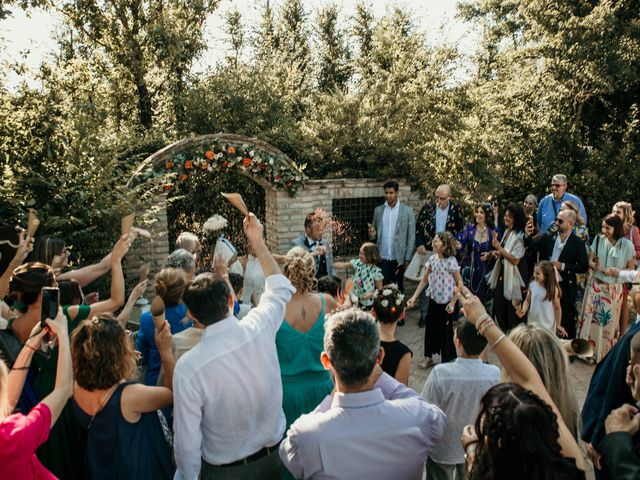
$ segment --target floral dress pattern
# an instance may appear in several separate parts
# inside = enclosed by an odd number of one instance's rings
[[[359,259],[354,259],[350,262],[354,269],[353,282],[353,291],[358,298],[361,306],[369,306],[373,305],[373,296],[367,299],[361,299],[364,295],[375,292],[375,282],[383,280],[382,270],[378,266],[365,264]]]
[[[594,347],[594,359],[597,363],[605,356],[615,343],[622,303],[623,293],[623,284],[618,282],[616,278],[606,276],[599,272],[595,272],[587,283],[582,313],[579,323],[579,330],[578,337],[589,341]],[[613,245],[599,234],[591,245],[591,251],[595,253],[599,259],[602,268],[625,268],[627,262],[634,257],[635,252],[632,244],[629,240],[622,238]]]

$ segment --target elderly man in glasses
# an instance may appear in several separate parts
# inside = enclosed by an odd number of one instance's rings
[[[588,258],[585,243],[572,231],[576,221],[576,214],[571,210],[563,210],[558,213],[555,223],[557,227],[557,232],[553,234],[548,233],[541,236],[539,240],[535,241],[528,236],[532,234],[532,226],[527,226],[525,244],[539,251],[539,259],[552,261],[561,278],[559,284],[562,290],[561,305],[562,315],[561,324],[569,338],[576,338],[576,316],[575,303],[577,292],[576,274],[586,273],[588,266]]]
[[[554,223],[563,202],[569,200],[575,202],[579,206],[580,213],[586,224],[587,218],[585,208],[581,199],[575,195],[567,192],[567,177],[562,174],[557,174],[552,177],[551,188],[553,192],[543,198],[540,202],[537,214],[537,222],[541,233],[545,233]]]

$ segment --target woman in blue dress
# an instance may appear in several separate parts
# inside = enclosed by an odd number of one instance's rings
[[[497,232],[501,236],[500,229],[494,225],[494,217],[491,205],[487,203],[482,203],[475,207],[473,223],[469,223],[458,236],[461,251],[464,257],[463,265],[469,268],[468,287],[474,295],[478,296],[484,304],[489,297],[487,293],[487,274],[491,272],[495,261],[489,252],[493,250],[492,239],[493,232]]]

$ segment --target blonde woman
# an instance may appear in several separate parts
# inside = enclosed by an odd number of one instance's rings
[[[545,387],[560,413],[571,434],[577,441],[580,428],[578,404],[573,383],[568,373],[568,357],[559,339],[548,330],[540,326],[532,325],[520,325],[509,332],[508,337],[525,355],[531,362],[540,376]]]
[[[287,305],[284,320],[276,336],[276,344],[281,372],[283,388],[283,407],[288,427],[301,415],[314,409],[333,388],[333,384],[329,372],[325,370],[320,362],[320,355],[323,350],[325,315],[337,308],[337,302],[329,295],[316,293],[315,264],[313,256],[301,247],[295,247],[285,256],[283,272],[295,288],[296,292]]]
[[[623,223],[623,237],[631,241],[634,247],[635,253],[635,258],[636,268],[640,263],[640,229],[634,225],[634,218],[635,214],[630,203],[621,201],[613,205],[612,213],[620,218]]]
[[[623,237],[631,241],[634,247],[635,255],[634,259],[636,268],[640,265],[640,230],[634,224],[634,212],[630,203],[622,201],[618,201],[612,208],[612,213],[620,218],[623,223]],[[623,286],[623,294],[620,318],[620,330],[621,334],[625,332],[627,328],[629,316],[629,311],[628,298],[629,292],[625,283]]]

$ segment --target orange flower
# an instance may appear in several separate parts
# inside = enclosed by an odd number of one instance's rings
[[[248,167],[250,166],[252,162],[251,158],[247,157],[245,157],[242,162],[242,163],[244,167]]]
[[[179,181],[183,182],[187,180],[188,179],[188,175],[186,174],[181,174],[178,178]]]
[[[174,165],[175,164],[171,161],[167,161],[165,165],[165,169],[171,169]]]
[[[209,160],[213,160],[215,155],[214,152],[215,151],[209,150],[205,152],[205,157]]]
[[[164,185],[163,186],[163,191],[166,191],[164,192],[171,190],[173,187],[174,186],[170,184],[166,184]]]
[[[235,151],[235,147],[231,146],[229,146],[228,149],[228,154],[235,154],[236,150]]]
[[[276,175],[274,178],[275,181],[278,182],[282,180],[282,177],[280,175]]]
[[[200,164],[200,168],[203,170],[207,170],[209,166],[210,165],[206,162],[203,162]]]
[[[187,160],[185,163],[185,169],[192,169],[193,167],[193,161],[191,160]]]

